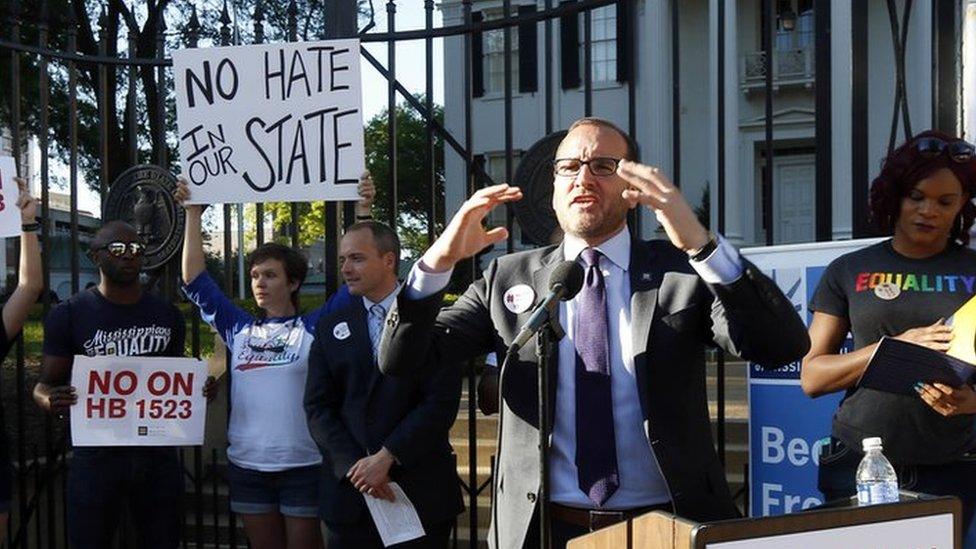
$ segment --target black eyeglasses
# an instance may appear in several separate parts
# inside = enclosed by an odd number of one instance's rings
[[[576,158],[565,158],[553,160],[554,174],[558,176],[565,176],[570,177],[578,175],[583,166],[587,166],[591,174],[595,176],[607,176],[612,175],[616,172],[620,159],[609,157],[597,157],[586,161]]]
[[[112,255],[116,257],[123,257],[127,251],[134,257],[139,257],[144,254],[146,246],[140,242],[131,242],[115,241],[99,247],[95,248],[95,251],[106,250]]]
[[[966,163],[972,160],[974,156],[974,145],[960,139],[948,141],[935,137],[926,137],[917,140],[915,146],[920,155],[924,158],[934,158],[945,153],[954,161],[958,163]]]

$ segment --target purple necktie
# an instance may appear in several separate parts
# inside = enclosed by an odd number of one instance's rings
[[[592,248],[586,248],[581,255],[585,268],[584,286],[576,298],[577,304],[575,344],[576,352],[576,455],[579,486],[597,506],[602,506],[619,487],[612,403],[606,298],[604,278],[599,266],[601,252]]]

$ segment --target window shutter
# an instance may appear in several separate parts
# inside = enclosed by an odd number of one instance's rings
[[[577,88],[581,85],[580,74],[579,45],[579,13],[571,15],[567,15],[560,18],[561,69],[561,80],[563,89],[570,89]],[[560,6],[575,3],[574,0],[560,2]]]
[[[472,43],[471,51],[472,75],[472,95],[476,98],[484,96],[483,49],[482,32],[474,32],[471,37]],[[483,22],[483,15],[481,11],[471,13],[472,24],[477,24]]]
[[[631,57],[633,37],[631,35],[630,7],[631,2],[627,0],[618,0],[616,7],[616,80],[619,82],[628,82],[631,76],[630,72],[633,62]]]
[[[518,25],[519,93],[532,93],[537,91],[538,85],[537,40],[537,22]],[[536,5],[523,5],[518,7],[518,13],[520,17],[527,16],[536,12]]]

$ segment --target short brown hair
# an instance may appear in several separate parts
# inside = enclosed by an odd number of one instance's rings
[[[289,283],[298,282],[298,287],[291,293],[291,300],[297,312],[299,304],[298,293],[307,275],[308,269],[308,261],[302,253],[289,247],[273,242],[269,242],[260,245],[247,255],[246,264],[248,273],[253,266],[264,262],[270,259],[275,259],[282,263],[287,278]]]
[[[401,244],[396,231],[387,224],[373,220],[368,220],[355,223],[347,228],[345,232],[347,234],[354,231],[361,230],[367,230],[371,232],[376,246],[381,256],[390,253],[394,253],[394,273],[399,274],[399,268],[400,254]]]
[[[611,121],[597,117],[585,117],[577,120],[571,124],[567,131],[567,134],[571,132],[578,127],[588,125],[601,127],[615,132],[623,138],[626,144],[627,148],[626,154],[624,158],[632,161],[636,161],[638,157],[636,144],[629,135]]]

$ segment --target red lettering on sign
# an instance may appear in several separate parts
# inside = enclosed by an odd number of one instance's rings
[[[125,409],[124,407],[125,403],[124,399],[114,398],[109,400],[109,418],[121,418],[125,416]]]
[[[173,394],[175,396],[182,394],[187,396],[191,396],[193,391],[193,387],[194,373],[183,374],[178,372],[174,374]]]
[[[168,392],[172,383],[171,384],[171,379],[166,372],[154,372],[149,377],[147,383],[149,392],[155,396],[159,396]]]
[[[123,396],[130,395],[135,391],[137,384],[137,378],[134,372],[130,371],[122,371],[116,375],[113,381],[113,387],[116,393]]]
[[[185,374],[177,372],[171,375],[166,372],[154,372],[148,379],[148,389],[151,394],[155,396],[161,396],[167,394],[171,394],[175,396],[182,394],[188,396],[192,395],[193,385],[194,373]]]
[[[111,372],[109,371],[101,372],[101,377],[99,372],[90,371],[88,393],[98,393],[105,394],[109,392],[111,383],[110,381],[111,377]]]
[[[137,383],[137,378],[134,372],[130,371],[125,371],[119,372],[113,376],[113,371],[107,371],[101,372],[91,371],[89,378],[88,393],[95,393],[108,394],[112,389],[116,393],[123,396],[131,394],[135,391]]]
[[[105,411],[105,399],[96,399],[88,398],[86,405],[86,412],[87,418],[97,417],[99,418],[104,417]]]

